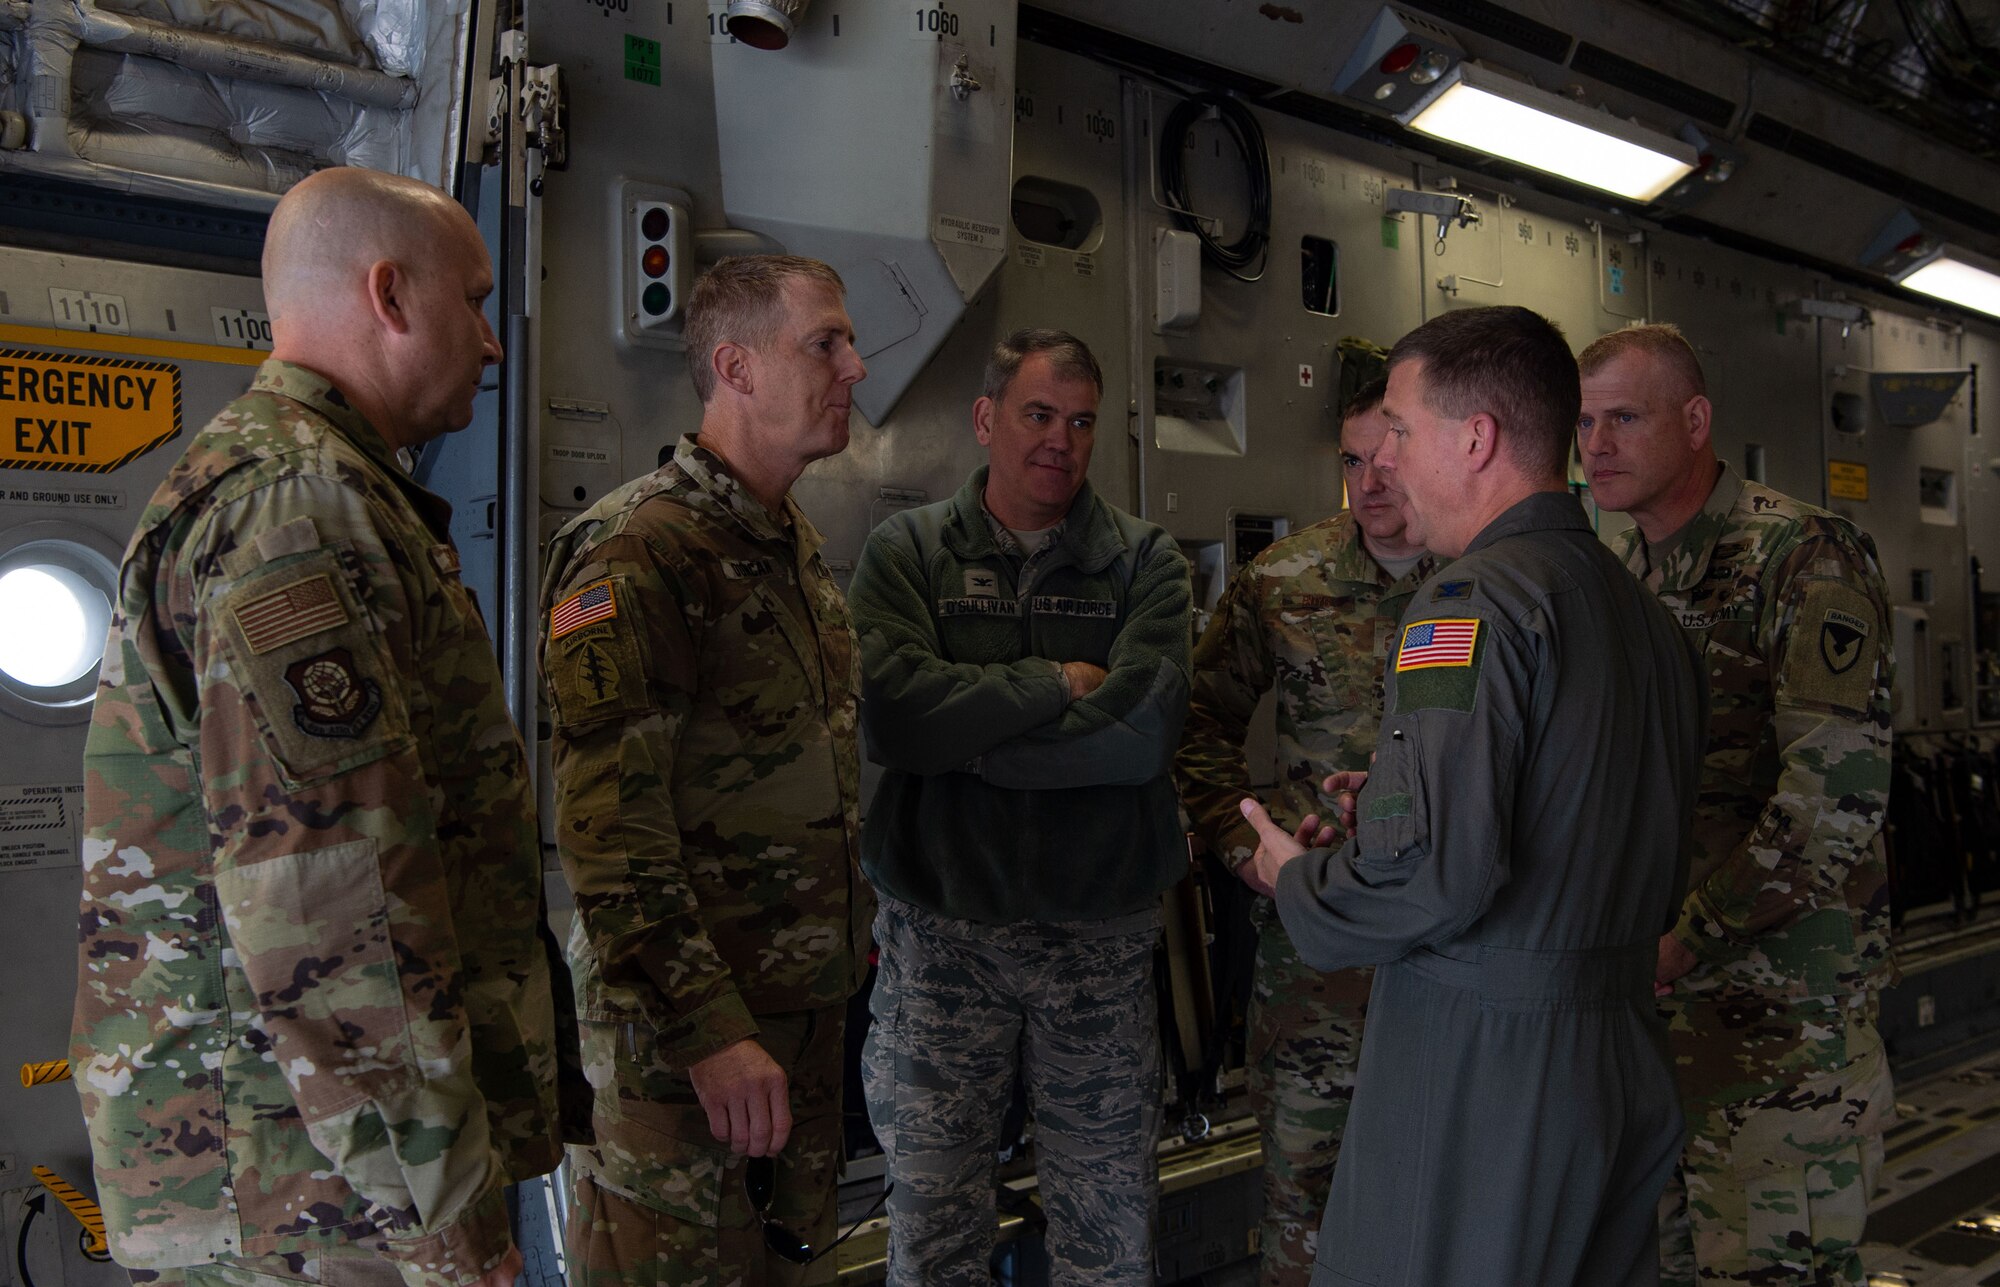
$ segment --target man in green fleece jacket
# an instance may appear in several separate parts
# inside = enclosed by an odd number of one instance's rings
[[[1186,560],[1168,533],[1102,502],[1086,480],[1103,378],[1082,341],[1057,330],[1022,330],[997,346],[972,418],[990,459],[951,500],[893,516],[871,534],[848,594],[864,660],[862,721],[869,755],[887,770],[863,825],[862,864],[882,899],[875,931],[881,957],[862,1068],[870,1115],[889,1162],[890,1284],[986,1284],[995,1228],[993,1171],[1001,1116],[1017,1076],[1026,1078],[1054,1283],[1151,1284],[1161,1072],[1151,958],[1159,923],[1156,897],[1181,877],[1187,862],[1170,772],[1188,695],[1190,593]]]

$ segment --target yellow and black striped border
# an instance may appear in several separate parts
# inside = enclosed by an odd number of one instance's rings
[[[108,463],[66,462],[41,463],[10,460],[0,467],[58,472],[110,473],[178,437],[183,427],[183,393],[180,367],[174,363],[105,357],[89,353],[12,349],[0,349],[0,356],[31,362],[64,363],[88,367],[106,367],[162,373],[169,377],[172,390],[172,429]],[[0,339],[4,339],[8,328],[0,327]]]

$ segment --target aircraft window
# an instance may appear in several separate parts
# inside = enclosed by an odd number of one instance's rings
[[[105,553],[68,536],[51,534],[52,523],[16,530],[12,547],[0,552],[0,712],[36,723],[71,723],[87,719],[109,626],[116,576],[115,565]]]
[[[1012,199],[1012,218],[1017,235],[1028,241],[1079,251],[1094,251],[1102,241],[1103,223],[1101,208],[1095,196],[1086,188],[1033,176],[1024,176],[1014,184]]]
[[[102,633],[93,641],[89,636],[90,615],[105,616],[103,593],[65,570],[40,566],[20,566],[0,576],[0,669],[25,687],[47,689],[68,685],[93,668],[101,657],[104,644]],[[99,608],[95,614],[86,613],[87,605]]]

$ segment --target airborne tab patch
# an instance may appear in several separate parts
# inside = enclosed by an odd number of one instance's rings
[[[552,642],[596,622],[616,618],[618,614],[616,598],[610,580],[603,580],[586,587],[556,605],[551,612],[549,622],[549,637]]]
[[[1465,619],[1440,619],[1414,623],[1405,627],[1398,651],[1396,673],[1433,668],[1471,666],[1481,623],[1477,618]]]

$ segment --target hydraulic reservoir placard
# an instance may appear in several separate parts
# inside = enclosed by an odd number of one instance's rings
[[[177,436],[182,426],[181,370],[173,363],[0,346],[0,465],[16,468],[109,473]]]

